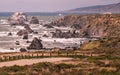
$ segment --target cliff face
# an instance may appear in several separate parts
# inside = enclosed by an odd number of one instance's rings
[[[63,18],[57,21],[51,23],[50,25],[59,26],[65,26],[63,27],[69,26],[74,29],[79,30],[80,30],[80,35],[83,37],[116,37],[116,36],[118,37],[120,33],[120,14],[104,14],[100,15],[96,14],[97,15],[74,15],[66,16]]]

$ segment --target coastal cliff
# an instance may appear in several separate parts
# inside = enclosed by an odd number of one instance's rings
[[[119,37],[120,31],[119,33],[120,29],[120,14],[100,14],[102,15],[98,14],[94,14],[96,15],[73,15],[65,16],[65,17],[53,22],[50,24],[48,25],[55,26],[61,27],[60,26],[66,27],[70,27],[76,30],[79,30],[80,31],[79,35],[80,33],[81,37],[97,37],[101,38],[106,37]]]

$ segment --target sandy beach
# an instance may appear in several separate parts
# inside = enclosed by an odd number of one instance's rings
[[[24,59],[12,61],[4,62],[0,62],[0,67],[7,66],[7,67],[17,65],[21,66],[30,65],[41,62],[52,62],[53,63],[54,62],[66,60],[71,60],[73,58],[41,58],[37,59]]]

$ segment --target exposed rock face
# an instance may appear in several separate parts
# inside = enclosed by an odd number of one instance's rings
[[[30,24],[39,24],[39,20],[36,18],[38,17],[32,16],[30,20]]]
[[[33,32],[33,30],[29,27],[30,26],[26,24],[24,27],[26,29],[20,30],[21,31],[17,32],[17,35],[22,36],[22,35],[26,35]]]
[[[80,37],[116,37],[120,36],[120,15],[118,14],[114,15],[116,14],[103,14],[101,15],[97,14],[95,15],[77,15],[65,16],[64,18],[60,19],[57,21],[53,22],[50,24],[48,25],[55,26],[64,26],[64,27],[68,26],[74,29],[76,29],[80,31]]]
[[[76,38],[80,37],[79,33],[75,31],[75,30],[71,32],[72,31],[64,32],[60,31],[62,30],[57,29],[55,33],[53,32],[52,34],[54,35],[51,37],[56,38]]]
[[[8,19],[11,25],[24,25],[27,20],[27,16],[22,12],[16,12]]]
[[[29,47],[27,48],[30,49],[38,50],[43,48],[43,46],[40,39],[39,39],[35,37],[32,41]]]

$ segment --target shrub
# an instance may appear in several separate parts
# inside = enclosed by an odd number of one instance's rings
[[[25,69],[25,67],[21,66],[14,65],[14,66],[9,67],[8,70],[12,72],[24,71]]]
[[[10,75],[6,72],[0,72],[0,75]]]
[[[120,75],[120,74],[114,71],[108,71],[104,69],[102,71],[98,72],[98,75]]]
[[[18,72],[13,75],[27,75],[23,72]]]
[[[60,69],[68,69],[73,67],[73,65],[72,64],[68,64],[60,63],[62,64],[57,64],[53,67]]]

